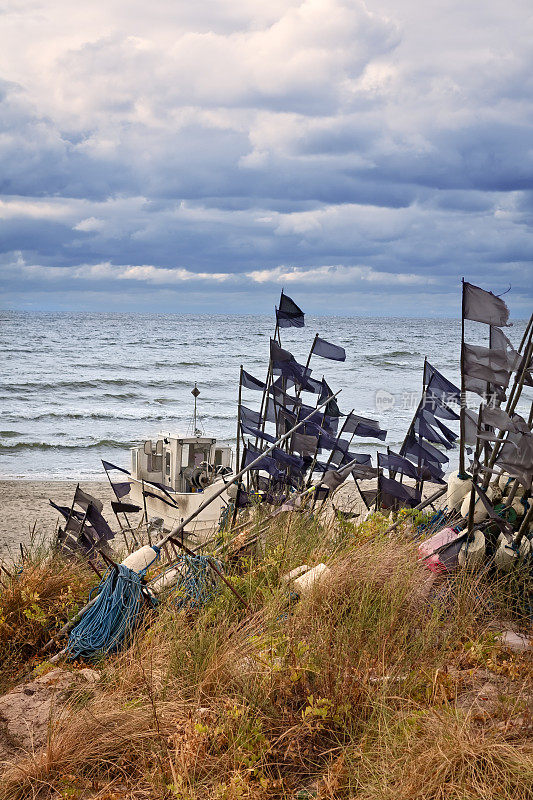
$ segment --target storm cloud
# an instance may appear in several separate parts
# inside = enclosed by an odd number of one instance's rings
[[[459,6],[451,0],[432,0],[424,5],[411,0],[274,0],[270,2],[223,0],[195,4],[162,0],[149,4],[119,0],[72,3],[7,0],[3,7],[0,59],[0,275],[4,308],[171,311],[269,311],[282,285],[316,314],[457,315],[460,276],[498,292],[513,287],[509,298],[514,316],[529,314],[533,248],[532,21],[527,0],[473,2]]]

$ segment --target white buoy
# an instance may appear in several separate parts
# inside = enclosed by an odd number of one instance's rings
[[[458,562],[460,566],[467,566],[473,568],[480,568],[484,562],[486,542],[484,534],[480,531],[476,530],[472,540],[464,542],[458,554]]]
[[[499,485],[500,489],[503,493],[506,488],[508,483],[511,479],[508,473],[502,472],[498,480]]]
[[[182,575],[182,568],[172,568],[167,570],[160,576],[150,583],[149,587],[152,592],[157,595],[175,585]]]
[[[523,517],[527,510],[522,501],[522,497],[515,497],[511,504],[511,506],[515,511],[518,517]]]
[[[143,546],[126,557],[121,564],[138,573],[144,569],[156,559],[159,551],[148,545]]]
[[[306,565],[302,565],[295,568],[286,574],[281,577],[281,584],[287,585],[302,575],[309,571],[310,568]]]
[[[470,477],[464,478],[460,477],[458,473],[454,471],[448,475],[447,480],[448,487],[446,497],[446,504],[449,511],[458,510],[466,494],[469,493],[472,487],[472,481]]]
[[[517,562],[527,557],[531,550],[531,543],[526,536],[523,537],[517,552],[508,542],[507,538],[502,532],[498,539],[498,547],[495,556],[495,565],[501,572],[509,572]],[[517,538],[515,534],[514,540]]]
[[[325,564],[320,563],[296,579],[293,583],[293,588],[301,598],[308,594],[318,583],[321,583],[326,580],[331,575],[331,571]]]
[[[473,520],[475,524],[479,523],[488,517],[488,512],[487,510],[478,496],[476,497]],[[469,513],[470,501],[470,492],[463,500],[460,512],[462,517],[467,518]],[[487,498],[491,501],[494,495],[494,489],[489,486],[486,491]]]

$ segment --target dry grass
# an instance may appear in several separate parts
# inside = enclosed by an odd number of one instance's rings
[[[21,670],[26,670],[35,656],[56,630],[74,613],[78,604],[83,604],[90,586],[94,584],[94,575],[84,566],[76,562],[67,562],[55,553],[45,553],[38,550],[33,554],[28,552],[23,563],[8,566],[9,573],[2,570],[0,592],[0,691],[5,691],[18,677]]]
[[[532,745],[526,708],[531,674],[527,656],[513,659],[514,671],[499,670],[497,681],[514,701],[502,705],[492,719],[481,721],[455,704],[467,681],[498,659],[489,629],[498,601],[485,577],[464,573],[436,588],[417,562],[415,547],[402,539],[369,538],[367,525],[358,537],[358,529],[326,530],[296,514],[273,523],[261,556],[235,564],[230,579],[252,607],[249,615],[226,588],[195,616],[178,610],[170,603],[158,610],[127,651],[103,664],[101,680],[92,699],[56,725],[46,751],[8,769],[0,796],[4,800],[28,798],[180,798],[184,800],[226,800],[317,797],[329,800],[475,800],[525,800],[533,795]],[[303,562],[311,565],[326,560],[333,571],[332,579],[298,604],[280,585],[280,575]]]

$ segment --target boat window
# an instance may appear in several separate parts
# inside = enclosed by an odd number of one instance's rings
[[[218,466],[222,464],[222,450],[220,449],[216,449],[215,452],[215,457],[214,462],[215,466]]]
[[[166,452],[165,467],[166,475],[170,475],[171,469],[171,455],[169,451]]]

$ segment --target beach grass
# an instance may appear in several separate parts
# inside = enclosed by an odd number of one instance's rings
[[[53,725],[46,747],[6,767],[0,792],[2,800],[30,798],[179,798],[183,800],[269,800],[273,798],[345,800],[527,800],[533,796],[532,668],[531,653],[513,654],[501,648],[496,635],[511,604],[514,626],[528,625],[523,610],[528,576],[498,581],[488,574],[465,571],[437,580],[419,562],[408,519],[391,537],[383,535],[389,521],[383,516],[359,525],[349,522],[322,524],[302,514],[288,513],[270,521],[258,547],[227,560],[227,577],[247,606],[222,584],[217,595],[199,611],[178,610],[170,597],[147,617],[127,650],[96,663],[100,678],[88,697],[71,701]],[[50,584],[48,613],[54,626],[63,615],[65,591],[82,595],[92,579],[76,565],[77,578],[66,579],[70,569],[52,556],[39,563]],[[312,566],[322,562],[329,566],[332,574],[298,601],[280,578],[302,563]],[[31,621],[33,642],[43,641]],[[27,617],[21,593],[19,617]]]

